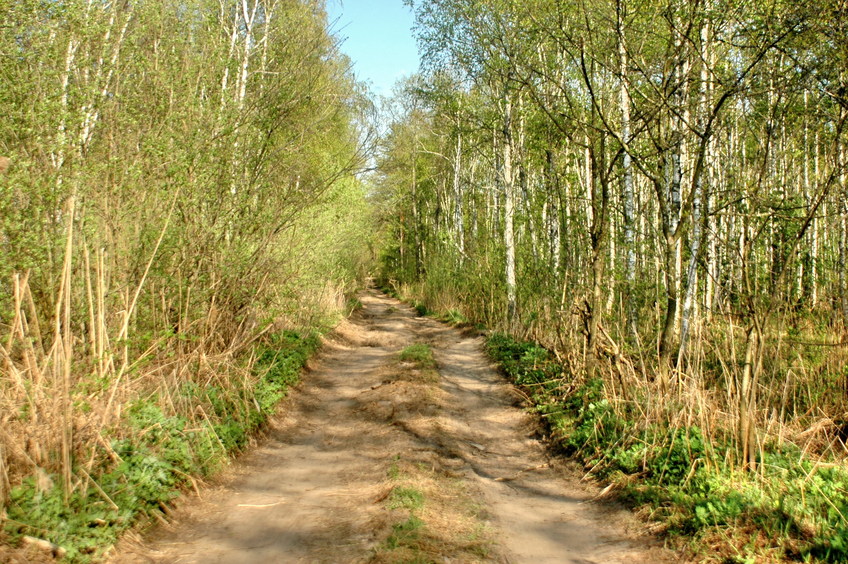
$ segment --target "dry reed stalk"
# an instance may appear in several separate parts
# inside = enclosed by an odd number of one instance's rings
[[[180,192],[179,187],[175,192],[171,202],[169,210],[153,250],[146,264],[142,277],[136,287],[130,302],[128,289],[124,295],[125,304],[122,323],[117,335],[116,342],[123,342],[122,353],[122,363],[114,377],[109,399],[103,414],[104,418],[101,424],[101,429],[109,424],[111,420],[111,409],[119,386],[130,365],[129,361],[128,338],[130,321],[134,312],[141,292],[165,235],[175,208],[176,199]],[[98,286],[102,289],[102,261],[98,278]],[[109,364],[113,362],[113,355],[110,354]],[[102,293],[98,300],[102,300]]]
[[[61,445],[61,470],[66,504],[70,494],[72,477],[71,466],[73,431],[72,403],[70,398],[71,384],[71,371],[73,359],[73,341],[70,322],[74,229],[74,219],[76,208],[76,196],[70,195],[67,207],[67,228],[63,267],[54,318],[54,336],[53,355],[54,377],[62,394],[59,396],[61,423],[60,435]]]
[[[97,338],[96,340],[97,330],[95,326],[95,310],[94,295],[91,278],[91,268],[90,253],[87,244],[83,244],[84,271],[86,300],[89,330],[88,331],[89,345],[92,352],[96,351]],[[102,377],[98,369],[98,377]]]
[[[97,283],[96,291],[97,321],[98,333],[95,351],[98,365],[98,373],[104,378],[108,367],[114,369],[111,355],[107,362],[106,355],[106,348],[109,344],[108,339],[108,329],[106,324],[105,291],[105,258],[103,248],[98,248],[96,259],[96,272],[95,272]]]
[[[121,509],[119,507],[111,498],[89,474],[85,469],[79,467],[79,471],[84,474],[87,481],[87,483],[91,484],[98,493],[109,506],[115,511],[119,511]]]
[[[8,471],[8,466],[6,456],[6,451],[4,445],[0,442],[0,524],[2,524],[2,518],[5,513],[4,510],[7,499],[11,489]]]
[[[11,352],[16,335],[18,334],[20,322],[21,308],[21,282],[19,273],[15,273],[13,277],[14,285],[13,294],[14,292],[14,312],[10,330],[6,345],[6,350]]]
[[[13,347],[16,341],[16,336],[20,335],[21,341],[25,341],[26,331],[24,327],[25,321],[25,317],[22,308],[22,298],[28,277],[28,272],[22,281],[19,274],[16,272],[13,278],[14,282],[14,313],[8,338],[5,348],[0,344],[0,354],[2,354],[4,361],[4,365],[8,374],[14,376],[15,383],[17,388],[18,394],[25,393],[24,379],[17,368],[12,358]]]

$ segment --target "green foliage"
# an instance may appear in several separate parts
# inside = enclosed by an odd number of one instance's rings
[[[677,484],[683,482],[695,464],[701,461],[704,456],[704,444],[699,427],[692,427],[673,431],[668,439],[656,450],[651,459],[651,463],[647,465],[651,480],[658,484],[667,483]]]
[[[403,508],[412,511],[421,509],[424,504],[424,494],[419,490],[413,487],[396,486],[392,490],[389,496],[388,501],[389,507],[393,509]]]
[[[418,301],[414,301],[412,305],[416,311],[419,316],[426,316],[428,313],[428,309],[424,303]]]
[[[5,530],[14,537],[21,534],[31,534],[42,538],[48,530],[50,539],[67,550],[68,561],[90,562],[103,547],[114,542],[117,532],[126,528],[133,517],[132,510],[115,511],[92,489],[75,492],[66,503],[61,487],[52,487],[46,490],[40,490],[31,478],[10,492]]]
[[[503,333],[494,333],[488,337],[486,344],[486,350],[492,359],[499,363],[504,371],[518,386],[541,386],[546,389],[553,390],[557,388],[556,380],[562,375],[562,367],[556,363],[547,350],[535,343],[517,341],[507,334]]]
[[[2,0],[0,11],[0,107],[0,154],[4,168],[0,175],[0,337],[15,364],[0,368],[0,399],[24,420],[41,417],[36,431],[20,424],[8,440],[24,450],[16,460],[35,460],[53,473],[54,484],[70,476],[71,492],[22,480],[33,471],[29,462],[5,466],[2,473],[16,488],[3,523],[14,536],[28,532],[67,548],[71,560],[94,558],[135,515],[153,512],[186,485],[187,475],[206,475],[222,464],[226,454],[244,448],[283,398],[319,342],[315,332],[285,332],[261,343],[254,372],[247,369],[253,357],[236,355],[273,323],[312,328],[326,327],[344,311],[344,298],[367,275],[372,214],[364,183],[355,174],[366,160],[364,115],[370,106],[327,26],[326,14],[316,3],[295,1],[272,5],[260,2],[106,2]],[[54,326],[80,343],[65,360],[74,373],[72,393],[58,401],[72,405],[75,415],[92,412],[113,425],[102,432],[93,422],[76,433],[69,463],[55,452],[57,442],[44,428],[60,429],[67,422],[45,420],[58,393],[48,372],[19,386],[10,375],[57,363],[44,362],[56,345]],[[19,332],[10,322],[25,319]]]
[[[312,332],[305,335],[295,331],[285,331],[273,337],[270,342],[259,351],[255,369],[263,381],[282,390],[298,382],[301,369],[309,358],[317,349],[320,344],[320,339],[318,333]]]

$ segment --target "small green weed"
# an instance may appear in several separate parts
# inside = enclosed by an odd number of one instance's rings
[[[386,547],[390,549],[405,548],[415,548],[424,527],[424,522],[412,513],[407,520],[393,525],[393,532],[385,541]]]
[[[362,302],[357,298],[351,298],[347,300],[345,308],[345,314],[348,315],[363,308]]]
[[[436,363],[432,355],[432,351],[428,345],[424,344],[414,344],[407,347],[400,352],[398,357],[401,362],[411,362],[415,364],[417,368],[424,369],[436,369]]]
[[[468,323],[468,319],[459,311],[456,309],[451,309],[439,316],[439,319],[445,322],[455,325],[464,325]]]
[[[391,480],[396,481],[401,479],[402,473],[399,465],[400,459],[400,455],[395,455],[392,463],[387,471],[387,477]]]
[[[402,508],[412,511],[421,509],[424,504],[424,494],[419,490],[411,487],[397,486],[392,489],[388,499],[389,507],[393,509],[398,509]]]

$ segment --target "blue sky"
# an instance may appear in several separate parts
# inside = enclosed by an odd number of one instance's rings
[[[412,34],[413,16],[410,9],[403,4],[402,0],[325,0],[332,31],[343,40],[342,49],[352,60],[357,79],[368,83],[375,94],[386,96],[390,95],[393,84],[401,77],[410,75],[418,70],[419,62],[416,44]]]

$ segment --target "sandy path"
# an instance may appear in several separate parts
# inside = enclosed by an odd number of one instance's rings
[[[289,399],[262,446],[238,461],[219,485],[202,490],[202,497],[187,500],[172,517],[170,525],[157,527],[143,539],[122,541],[113,555],[111,562],[252,563],[285,562],[369,562],[391,529],[385,504],[387,468],[402,456],[432,468],[436,475],[462,481],[464,489],[480,503],[493,546],[483,560],[513,563],[665,562],[674,560],[652,540],[637,533],[643,528],[628,512],[589,502],[594,490],[578,482],[575,476],[549,460],[533,436],[533,421],[517,406],[510,387],[490,366],[481,351],[482,341],[429,319],[415,317],[411,309],[373,290],[360,296],[365,309],[351,321],[343,323],[324,348],[320,360]],[[429,343],[439,364],[440,382],[427,389],[386,378],[398,370],[396,353],[411,343]],[[475,562],[466,554],[445,554],[437,562]]]

